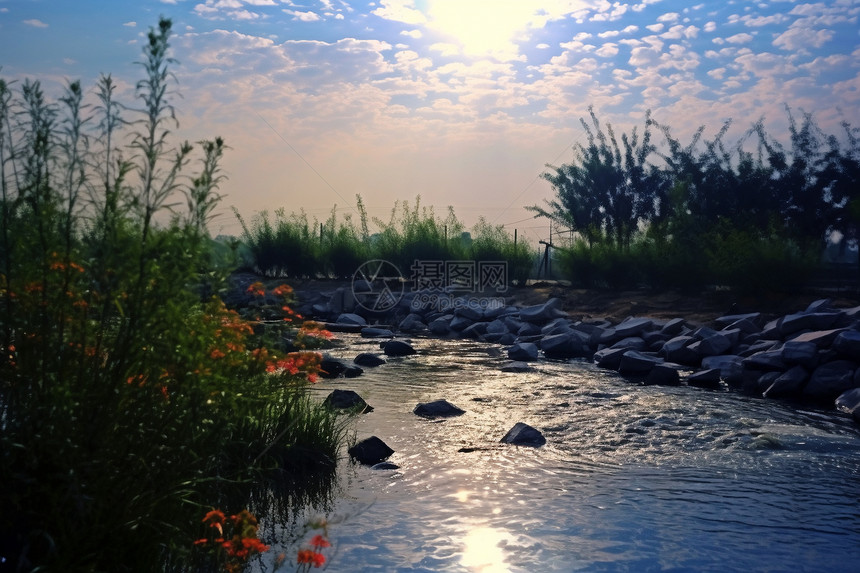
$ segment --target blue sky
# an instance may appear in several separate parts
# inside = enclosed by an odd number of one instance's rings
[[[8,80],[31,77],[55,92],[68,77],[92,87],[100,72],[113,73],[130,104],[139,69],[135,67],[147,29],[163,14],[174,21],[173,53],[181,98],[174,100],[180,120],[179,137],[192,141],[222,135],[232,149],[225,160],[224,204],[212,231],[238,232],[229,208],[234,205],[248,218],[261,209],[304,210],[323,220],[336,203],[339,213],[351,213],[358,192],[372,215],[387,219],[395,200],[420,197],[442,214],[449,204],[468,225],[479,217],[518,228],[533,240],[547,237],[546,222],[530,220],[522,206],[540,203],[553,192],[539,176],[547,164],[571,160],[571,145],[584,137],[579,121],[592,104],[601,120],[625,131],[642,124],[646,109],[682,137],[704,124],[711,136],[731,117],[735,138],[761,117],[772,135],[783,134],[787,123],[784,106],[812,112],[823,128],[835,133],[844,119],[860,127],[860,0],[811,3],[789,1],[725,2],[548,0],[314,0],[96,1],[0,0],[0,73]]]

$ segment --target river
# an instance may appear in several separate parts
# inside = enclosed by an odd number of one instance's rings
[[[525,572],[614,571],[860,571],[860,427],[843,414],[742,395],[690,387],[641,386],[584,361],[534,363],[535,371],[523,374],[499,372],[505,357],[501,347],[471,341],[415,339],[419,355],[392,359],[358,378],[321,381],[312,391],[322,400],[333,388],[356,390],[375,410],[359,417],[354,426],[357,440],[375,434],[396,451],[390,459],[400,470],[376,470],[343,462],[340,495],[329,513],[331,549],[327,571]],[[540,429],[548,440],[546,446],[534,448],[498,444],[507,430],[520,421]],[[411,413],[416,404],[444,398],[467,411],[460,417],[427,421]],[[377,343],[344,334],[345,345],[331,354],[351,360],[357,353],[373,350]]]

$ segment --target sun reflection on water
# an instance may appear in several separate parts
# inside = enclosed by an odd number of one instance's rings
[[[464,548],[461,563],[471,571],[483,573],[506,573],[511,570],[505,562],[505,555],[504,546],[514,538],[508,533],[502,530],[490,527],[480,526],[469,530],[463,538]]]

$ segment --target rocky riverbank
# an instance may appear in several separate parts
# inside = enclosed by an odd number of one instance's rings
[[[674,307],[653,312],[636,292],[619,298],[604,316],[599,316],[599,308],[571,305],[571,300],[584,294],[555,286],[520,290],[503,297],[492,294],[463,296],[427,291],[395,293],[380,304],[379,289],[370,284],[334,283],[327,288],[306,284],[297,285],[298,312],[326,323],[330,330],[360,332],[363,337],[386,339],[410,336],[471,338],[504,346],[511,361],[505,368],[527,370],[529,363],[541,360],[588,360],[643,384],[686,385],[717,389],[726,387],[770,399],[783,399],[834,407],[860,421],[860,307],[844,299],[815,299],[801,308],[785,311],[788,299],[768,300],[768,312],[749,310],[750,301],[737,302],[717,295],[690,309],[689,316],[678,316],[690,303],[673,294],[653,295],[649,298]],[[238,291],[258,277],[241,275],[233,277]],[[634,313],[620,317],[625,307]]]

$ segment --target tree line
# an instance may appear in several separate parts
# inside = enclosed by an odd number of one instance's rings
[[[659,287],[671,286],[696,287],[716,283],[751,289],[790,287],[815,271],[829,237],[840,236],[843,245],[856,244],[860,214],[860,141],[858,129],[843,121],[841,134],[826,133],[809,112],[797,113],[787,106],[788,143],[780,142],[766,131],[763,119],[756,122],[735,142],[726,141],[732,121],[727,119],[713,138],[704,138],[705,126],[700,126],[686,143],[674,135],[671,128],[646,115],[643,129],[617,135],[610,123],[604,127],[590,106],[590,122],[580,119],[587,140],[575,146],[573,162],[549,167],[542,176],[554,186],[555,198],[530,210],[572,231],[574,239],[561,254],[572,279],[590,286],[637,282]]]

